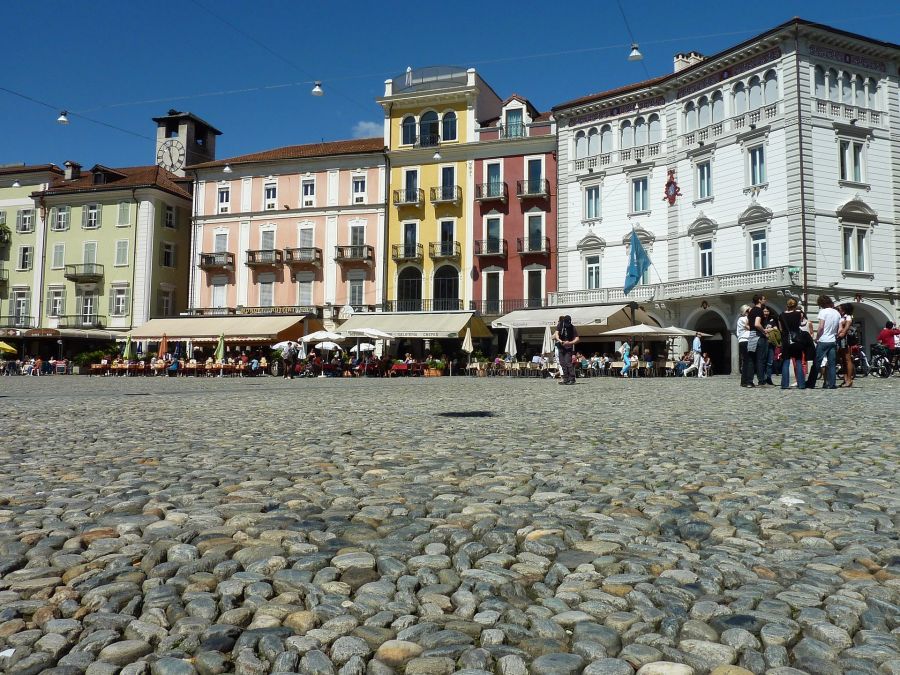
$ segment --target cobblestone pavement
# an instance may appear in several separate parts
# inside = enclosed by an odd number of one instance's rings
[[[741,390],[736,380],[589,380],[570,387],[529,379],[253,380],[46,377],[0,379],[0,671],[7,673],[307,673],[439,675],[445,673],[641,675],[704,673],[900,673],[900,496],[897,441],[900,381],[866,379],[849,391]],[[439,413],[481,411],[493,417],[445,417]]]

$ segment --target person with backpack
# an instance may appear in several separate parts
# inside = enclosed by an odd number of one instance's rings
[[[284,362],[285,370],[283,377],[283,379],[293,379],[294,377],[295,364],[298,352],[294,343],[289,341],[282,351],[282,358]]]
[[[562,385],[572,385],[576,384],[576,379],[573,361],[574,347],[580,339],[569,315],[565,315],[560,317],[556,330],[553,336],[558,351],[559,363],[562,377],[560,383]]]

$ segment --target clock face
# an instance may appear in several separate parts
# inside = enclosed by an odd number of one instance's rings
[[[179,170],[184,166],[186,153],[183,145],[178,139],[167,139],[159,148],[157,155],[157,164],[163,168],[173,172]]]

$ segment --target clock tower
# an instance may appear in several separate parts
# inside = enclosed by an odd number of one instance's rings
[[[222,133],[194,114],[170,109],[166,116],[153,118],[157,125],[155,163],[180,177],[185,175],[184,167],[215,159],[215,139]]]

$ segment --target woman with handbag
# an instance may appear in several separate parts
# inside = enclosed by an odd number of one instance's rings
[[[788,389],[790,385],[790,376],[791,364],[793,364],[794,371],[798,389],[806,389],[805,378],[802,363],[805,359],[805,351],[801,328],[801,323],[804,317],[802,312],[797,307],[797,301],[792,298],[787,301],[786,311],[778,318],[781,329],[782,362],[781,389]]]

